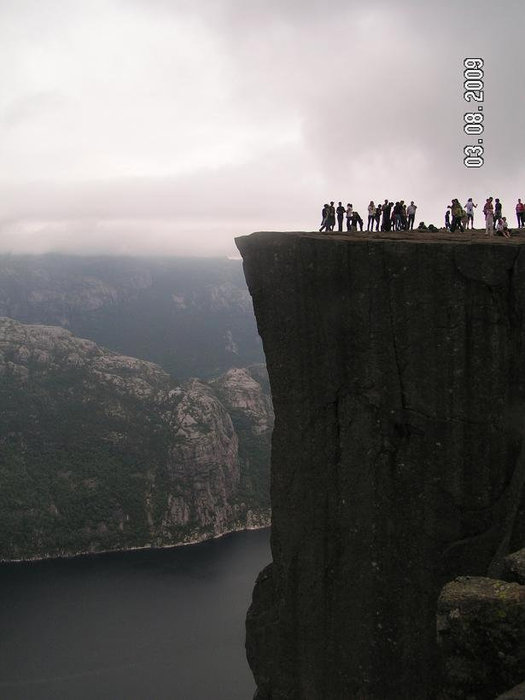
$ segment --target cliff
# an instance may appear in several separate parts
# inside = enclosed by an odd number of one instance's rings
[[[247,621],[247,653],[257,683],[259,700],[321,700],[433,698],[437,692],[436,604],[441,587],[456,576],[498,576],[505,555],[522,547],[525,540],[525,457],[523,436],[525,387],[525,258],[521,241],[444,236],[424,239],[418,234],[329,236],[300,233],[259,233],[237,239],[267,361],[276,418],[272,446],[272,563],[259,575]]]
[[[270,399],[264,386],[264,368],[233,368],[210,383],[195,378],[180,383],[154,363],[115,353],[57,326],[25,325],[9,318],[0,318],[0,559],[55,556],[145,546],[163,546],[206,539],[231,530],[268,524],[269,512],[267,497],[267,457],[273,417]]]

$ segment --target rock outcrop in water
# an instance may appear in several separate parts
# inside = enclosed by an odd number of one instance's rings
[[[435,604],[442,586],[457,576],[498,576],[505,556],[525,543],[525,410],[525,257],[520,240],[460,240],[444,236],[423,240],[414,234],[376,236],[261,233],[237,239],[266,355],[276,419],[272,448],[272,564],[259,575],[247,621],[247,651],[261,700],[397,700],[434,698],[438,692]]]
[[[56,326],[28,325],[0,317],[0,559],[55,556],[146,546],[163,546],[209,538],[236,529],[266,525],[269,517],[266,489],[268,446],[273,418],[270,396],[263,391],[264,367],[233,369],[210,384],[194,378],[180,384],[156,364],[112,352]]]

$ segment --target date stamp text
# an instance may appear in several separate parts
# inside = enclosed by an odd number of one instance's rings
[[[477,107],[476,111],[465,112],[463,119],[463,130],[466,135],[477,137],[475,145],[466,145],[463,150],[463,164],[469,168],[480,168],[484,163],[484,141],[483,137],[484,127],[484,114],[483,110],[484,94],[484,60],[480,58],[466,58],[463,63],[464,67],[463,76],[463,99],[470,104],[472,110]]]

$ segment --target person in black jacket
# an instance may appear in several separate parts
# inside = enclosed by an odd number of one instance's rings
[[[379,231],[380,224],[382,211],[382,205],[378,204],[376,208],[375,218],[376,226],[376,231]]]
[[[501,203],[499,198],[495,198],[494,213],[494,223],[495,223],[501,219],[502,219],[502,203]]]
[[[352,228],[357,231],[357,225],[361,226],[360,227],[360,231],[363,232],[363,221],[362,219],[357,211],[353,211],[352,218]]]
[[[399,201],[394,204],[392,216],[392,222],[393,230],[399,231],[401,227],[401,205]]]
[[[330,202],[329,213],[329,229],[327,230],[333,231],[334,227],[335,227],[336,215],[336,211],[334,205],[334,201]]]
[[[391,231],[391,215],[393,204],[394,203],[387,200],[385,200],[382,209],[383,216],[382,221],[382,231]]]
[[[338,231],[341,232],[343,231],[343,222],[346,210],[344,206],[343,208],[342,202],[339,202],[336,210],[338,226]]]
[[[324,230],[328,231],[329,229],[329,214],[330,208],[328,204],[326,203],[323,207],[321,215],[322,216],[321,227],[319,228],[319,232],[322,232]]]

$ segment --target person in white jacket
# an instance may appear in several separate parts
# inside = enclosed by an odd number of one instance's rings
[[[474,203],[472,198],[469,198],[467,202],[464,206],[467,216],[467,224],[466,228],[468,229],[470,224],[471,231],[474,227],[473,222],[474,210],[478,205]]]

